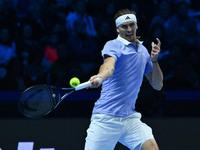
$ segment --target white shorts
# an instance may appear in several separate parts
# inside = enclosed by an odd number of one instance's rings
[[[140,150],[144,142],[150,139],[154,139],[154,137],[152,133],[152,129],[140,120],[141,118],[141,114],[137,112],[127,117],[119,117],[103,114],[93,114],[91,120],[91,122],[88,131],[87,129],[87,134],[85,146],[85,150],[113,150],[118,141],[132,150],[132,149],[136,150]]]

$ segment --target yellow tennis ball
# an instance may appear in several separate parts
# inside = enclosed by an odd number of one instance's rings
[[[80,80],[76,77],[73,77],[70,81],[71,88],[72,86],[73,88],[79,85],[80,84]]]
[[[52,94],[52,97],[55,98],[56,96],[56,94]]]

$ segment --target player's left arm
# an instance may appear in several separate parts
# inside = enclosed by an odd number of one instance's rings
[[[161,90],[163,86],[163,74],[158,62],[158,56],[160,52],[160,48],[161,44],[160,40],[157,37],[156,39],[158,43],[156,45],[153,41],[151,44],[152,45],[151,58],[153,64],[153,68],[152,72],[149,73],[145,75],[149,81],[152,87],[157,90]]]

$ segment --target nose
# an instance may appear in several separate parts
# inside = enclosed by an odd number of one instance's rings
[[[132,29],[129,25],[127,28],[127,31],[131,31]]]

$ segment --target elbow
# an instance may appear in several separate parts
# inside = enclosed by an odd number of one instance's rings
[[[153,89],[158,90],[156,91],[161,91],[162,87],[163,87],[163,83],[162,83],[158,85],[152,85]]]

